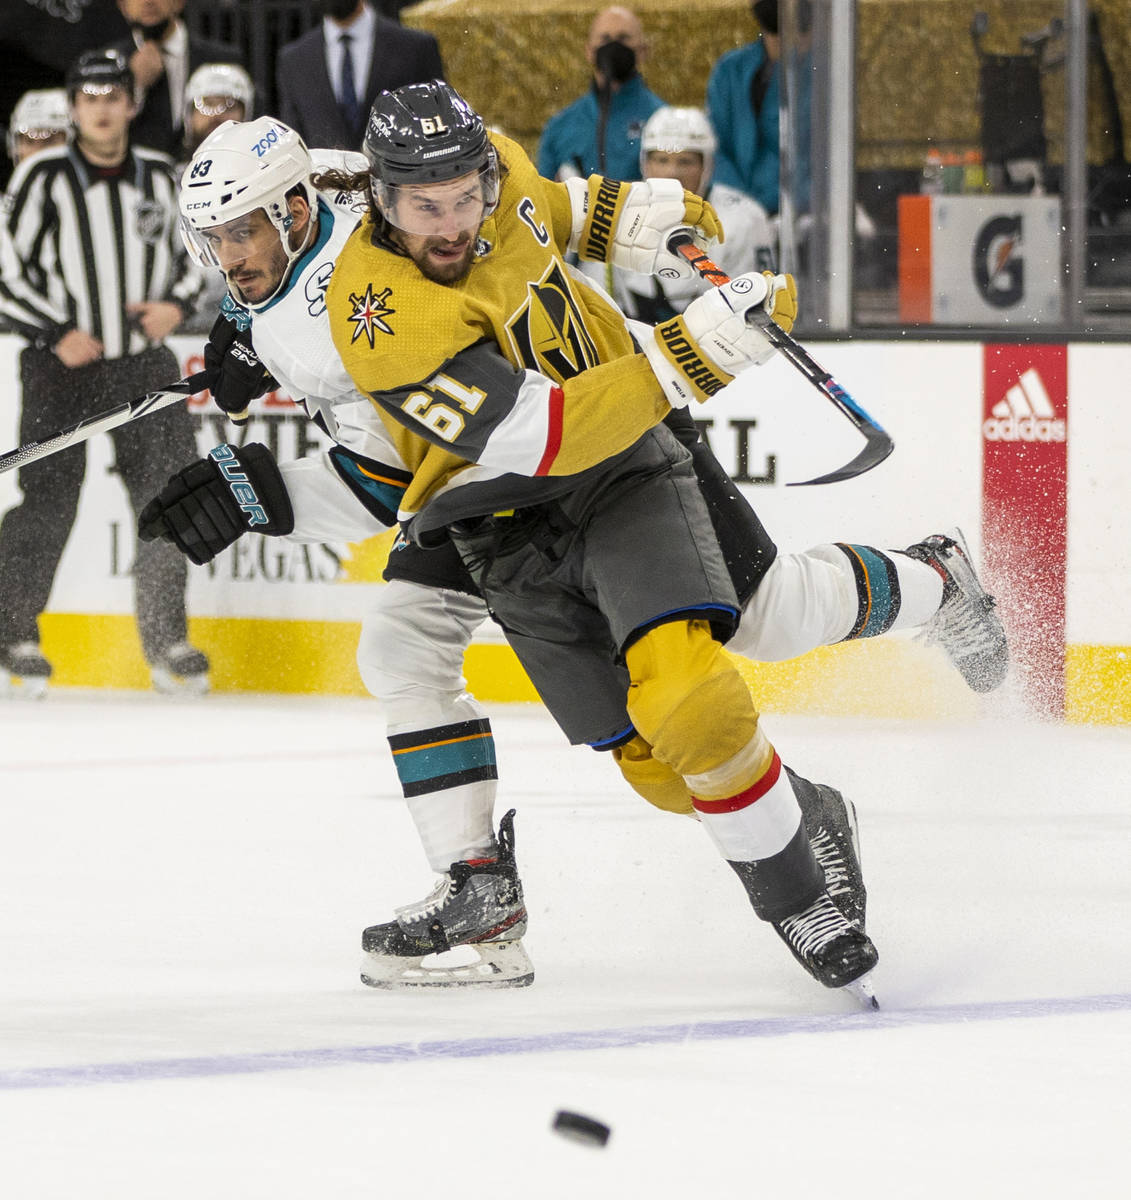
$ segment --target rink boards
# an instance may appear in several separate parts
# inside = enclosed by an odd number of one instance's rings
[[[812,343],[811,351],[894,438],[897,451],[875,471],[850,482],[811,489],[784,486],[847,463],[862,443],[845,418],[783,360],[754,371],[696,412],[716,454],[742,487],[784,552],[835,540],[899,548],[933,532],[960,524],[999,594],[1020,662],[1016,691],[1041,712],[1084,721],[1131,722],[1131,692],[1126,668],[1131,639],[1131,555],[1123,515],[1131,510],[1131,427],[1117,400],[1131,369],[1131,345],[986,346],[977,343]],[[191,635],[212,656],[214,688],[226,691],[362,693],[353,657],[361,618],[377,594],[388,535],[363,544],[290,547],[274,539],[245,538],[207,568],[190,568]],[[85,496],[42,624],[43,643],[60,685],[133,688],[148,685],[131,614],[132,523],[122,487],[113,473],[109,437],[90,442]],[[800,661],[752,668],[751,676],[764,708],[787,711],[930,716],[973,711],[974,700],[937,652],[900,637],[827,649]],[[468,685],[486,700],[530,699],[530,685],[494,628],[485,625],[467,657]],[[285,396],[274,394],[258,405],[245,436],[268,444],[283,460],[311,452],[322,444],[321,435]],[[17,445],[19,339],[0,335],[0,450]],[[221,441],[244,437],[199,397],[192,403],[201,454]],[[200,367],[200,338],[173,340],[186,374]],[[0,511],[16,502],[19,492],[11,474],[0,477]]]

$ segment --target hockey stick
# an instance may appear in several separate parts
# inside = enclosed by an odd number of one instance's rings
[[[111,430],[135,419],[183,400],[208,386],[207,373],[202,371],[172,384],[79,421],[42,439],[26,443],[0,456],[0,474],[52,455],[72,445],[83,442],[99,433]]]
[[[865,446],[849,463],[835,471],[804,481],[797,481],[786,486],[805,486],[843,481],[867,472],[881,463],[894,449],[893,439],[808,353],[798,342],[772,320],[761,307],[746,312],[747,324],[755,324],[767,338],[809,382],[830,400],[865,438]],[[677,232],[668,241],[668,250],[686,259],[702,278],[716,286],[721,286],[729,282],[729,277],[696,247],[689,233]]]

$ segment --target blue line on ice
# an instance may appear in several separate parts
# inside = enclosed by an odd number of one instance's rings
[[[809,1034],[836,1033],[1056,1016],[1093,1015],[1131,1011],[1131,993],[1083,997],[1001,1001],[899,1010],[724,1021],[542,1033],[522,1037],[482,1038],[319,1048],[187,1058],[0,1070],[0,1090],[9,1090],[187,1079],[364,1064],[382,1064],[523,1054],[631,1048],[654,1045]]]

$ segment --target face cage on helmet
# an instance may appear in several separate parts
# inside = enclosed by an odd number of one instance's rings
[[[431,188],[450,188],[456,179],[434,183],[412,183],[400,184],[388,182],[371,175],[371,188],[377,208],[386,221],[398,230],[413,236],[440,236],[440,219],[434,214],[420,212],[401,202],[403,194],[419,195],[423,190]],[[500,176],[498,162],[494,149],[490,147],[487,161],[475,174],[482,206],[472,221],[469,215],[467,228],[475,230],[494,213],[498,205],[500,189]]]
[[[224,115],[237,105],[241,105],[246,111],[247,105],[242,97],[224,93],[207,93],[189,100],[186,109],[190,116],[193,110],[206,117],[211,118]],[[217,104],[206,103],[210,95],[218,96],[221,102]]]
[[[308,185],[302,189],[311,209],[311,217],[306,236],[297,248],[291,249],[289,242],[289,231],[293,223],[293,218],[286,203],[269,202],[247,212],[234,215],[228,220],[197,228],[188,217],[181,215],[178,227],[181,239],[192,260],[203,269],[223,270],[218,258],[207,239],[207,234],[250,216],[257,211],[262,212],[274,227],[287,258],[287,265],[277,285],[267,297],[255,302],[250,302],[237,293],[234,285],[228,284],[229,293],[237,303],[254,311],[261,309],[272,301],[284,287],[296,262],[309,248],[314,230],[314,216],[317,211],[317,199]]]
[[[713,177],[714,153],[693,145],[682,145],[677,150],[668,145],[651,145],[646,149],[642,146],[639,159],[641,178],[648,178],[649,154],[658,153],[678,154],[688,152],[696,153],[700,156],[702,163],[698,189],[700,195],[705,195]]]
[[[15,164],[19,148],[19,140],[24,139],[31,142],[45,142],[50,138],[61,135],[66,139],[70,137],[70,125],[61,128],[50,126],[38,126],[26,128],[9,128],[7,139],[7,147],[9,159]]]

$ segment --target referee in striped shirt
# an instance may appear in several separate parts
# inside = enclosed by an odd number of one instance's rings
[[[29,343],[21,353],[20,443],[37,439],[114,404],[168,384],[180,376],[178,361],[163,341],[190,313],[204,282],[180,244],[176,230],[177,181],[169,158],[129,143],[129,124],[136,111],[132,76],[126,58],[114,50],[83,54],[68,73],[67,87],[75,133],[70,145],[34,154],[17,168],[5,197],[6,229],[0,232],[0,310]],[[0,522],[0,686],[19,678],[26,695],[44,691],[52,668],[40,651],[37,619],[46,607],[56,572],[75,519],[87,459],[82,443],[20,469],[23,500]],[[187,642],[184,557],[164,542],[138,543],[134,571],[136,616],[143,650],[158,690],[207,690],[208,659]],[[190,417],[184,405],[175,405],[112,430],[116,466],[136,515],[173,472],[197,458]]]

